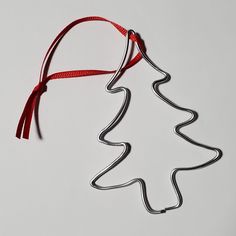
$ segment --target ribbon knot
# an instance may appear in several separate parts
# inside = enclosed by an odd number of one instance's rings
[[[45,81],[42,81],[40,82],[34,87],[33,92],[39,93],[37,94],[40,95],[47,91],[47,86]]]
[[[40,97],[43,93],[47,91],[47,87],[46,85],[47,81],[45,80],[40,82],[34,87],[34,88],[28,99],[26,103],[23,111],[18,124],[16,133],[16,137],[20,139],[21,137],[21,136],[26,139],[29,139],[29,135],[32,117],[34,110],[35,112],[36,104],[38,104],[39,103]],[[22,134],[22,130],[23,132],[23,137]]]

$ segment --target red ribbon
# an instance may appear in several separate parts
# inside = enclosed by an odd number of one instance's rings
[[[92,16],[79,19],[74,21],[68,25],[59,33],[50,46],[45,56],[41,67],[40,74],[39,83],[35,87],[29,97],[26,103],[18,124],[16,134],[16,138],[21,138],[23,130],[23,138],[28,139],[29,137],[30,129],[33,113],[35,114],[36,121],[38,120],[38,108],[40,100],[40,96],[46,91],[46,85],[49,80],[53,80],[57,79],[68,78],[80,77],[97,75],[106,74],[111,74],[117,72],[114,70],[80,70],[64,71],[55,73],[48,76],[48,71],[52,57],[57,47],[62,39],[69,30],[75,26],[81,23],[91,21],[102,21],[107,22],[111,24],[125,37],[127,33],[127,30],[118,24],[104,18],[96,16]],[[137,53],[136,56],[131,59],[123,69],[123,71],[133,66],[137,63],[142,59],[141,53]],[[133,42],[137,42],[142,49],[145,50],[144,45],[142,41],[137,34],[131,34],[130,38]],[[41,137],[39,126],[36,122],[39,137]]]

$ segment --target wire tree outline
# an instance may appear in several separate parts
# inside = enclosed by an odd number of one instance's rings
[[[198,113],[191,109],[179,106],[161,93],[160,88],[159,90],[160,85],[167,83],[171,80],[171,75],[159,67],[150,59],[142,48],[141,48],[139,43],[135,42],[136,47],[141,54],[143,58],[151,67],[164,76],[162,79],[156,80],[152,83],[153,92],[166,103],[176,109],[189,113],[191,116],[186,120],[178,124],[174,128],[174,132],[180,137],[193,145],[215,152],[215,156],[206,162],[194,166],[184,167],[177,167],[173,169],[170,175],[171,182],[177,198],[177,204],[158,210],[152,208],[148,199],[145,181],[141,178],[134,178],[126,182],[117,185],[103,186],[96,183],[103,176],[114,168],[128,156],[131,150],[131,145],[127,142],[113,142],[106,139],[105,137],[111,130],[117,126],[124,116],[129,106],[131,94],[130,89],[123,87],[113,87],[116,83],[122,74],[122,69],[124,66],[128,56],[129,44],[129,40],[131,33],[137,37],[140,36],[133,30],[128,30],[126,37],[126,42],[123,57],[119,66],[114,74],[106,85],[106,91],[112,94],[120,92],[124,92],[124,99],[119,111],[113,119],[100,133],[98,137],[99,142],[111,146],[119,146],[123,147],[122,153],[113,161],[99,172],[91,179],[90,184],[93,188],[100,190],[108,190],[122,188],[138,183],[140,187],[143,204],[147,211],[152,214],[159,214],[164,213],[167,211],[176,209],[182,206],[183,202],[183,197],[176,179],[177,172],[200,169],[211,165],[217,161],[222,157],[223,153],[221,149],[198,142],[189,137],[181,131],[182,128],[191,124],[198,119]]]

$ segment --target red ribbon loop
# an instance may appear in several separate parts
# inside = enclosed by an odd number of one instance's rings
[[[76,25],[88,21],[103,21],[111,23],[121,34],[125,36],[128,31],[118,24],[101,17],[95,16],[87,17],[79,19],[71,23],[62,30],[58,35],[50,46],[44,58],[41,69],[40,76],[40,81],[37,86],[35,86],[26,103],[18,124],[16,133],[16,137],[20,139],[22,135],[23,130],[23,138],[28,139],[29,137],[30,129],[33,113],[35,112],[36,121],[38,121],[38,109],[40,97],[47,89],[46,85],[49,80],[68,78],[80,77],[115,73],[115,70],[78,70],[66,71],[58,72],[48,76],[47,74],[50,64],[53,55],[58,45],[67,32]],[[124,71],[130,68],[140,61],[142,57],[141,53],[139,53],[128,62],[128,63],[122,70]],[[131,34],[130,38],[133,42],[137,42],[144,52],[145,48],[143,42],[137,34]],[[36,122],[39,137],[41,137],[40,129],[39,128],[39,124]]]

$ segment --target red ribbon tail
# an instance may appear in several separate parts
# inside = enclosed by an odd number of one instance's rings
[[[19,121],[18,124],[16,132],[16,137],[20,139],[21,137],[22,131],[25,121],[26,111],[26,107],[25,107],[24,111],[23,111]]]
[[[19,121],[18,124],[16,132],[16,137],[20,139],[22,135],[22,130],[23,132],[23,138],[28,139],[29,139],[30,126],[32,118],[32,116],[34,109],[37,94],[34,90],[29,97],[27,101],[21,116]]]

